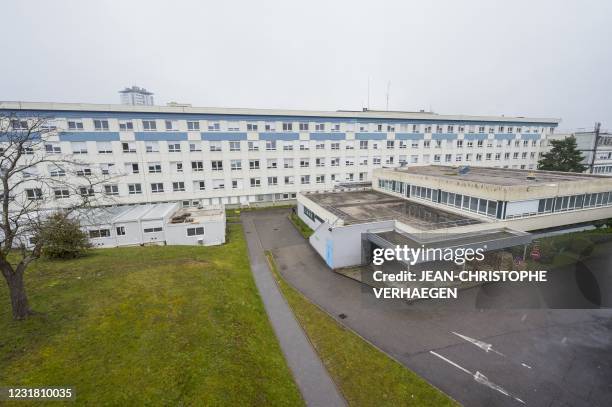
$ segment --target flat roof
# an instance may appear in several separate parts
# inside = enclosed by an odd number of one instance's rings
[[[302,193],[306,197],[341,219],[345,225],[388,220],[396,220],[420,230],[430,230],[481,223],[480,220],[464,216],[403,199],[372,190],[365,191],[332,192],[320,193]]]
[[[173,214],[173,218],[185,217],[185,221],[174,223],[171,219],[171,224],[199,223],[209,221],[221,220],[224,218],[225,212],[224,208],[219,205],[212,205],[210,206],[206,206],[201,209],[193,208],[183,208]]]
[[[160,219],[168,215],[172,211],[178,208],[178,203],[161,203],[159,204],[155,204],[140,218],[143,220],[147,220]]]
[[[269,109],[176,106],[161,106],[106,104],[75,103],[39,102],[15,101],[0,101],[0,110],[52,111],[83,112],[114,112],[202,114],[248,116],[252,115],[269,116],[303,117],[344,118],[365,119],[420,120],[463,122],[461,121],[474,122],[527,123],[556,125],[562,120],[558,118],[534,118],[518,116],[506,116],[502,115],[494,116],[451,115],[428,112],[369,111],[349,111],[345,110],[331,111],[305,110]]]
[[[605,176],[577,173],[573,173],[533,170],[527,170],[504,168],[482,167],[468,167],[464,173],[459,170],[467,167],[459,167],[436,165],[428,166],[415,166],[391,169],[385,169],[382,171],[391,171],[401,173],[442,178],[450,180],[470,181],[484,184],[488,184],[502,186],[519,186],[543,184],[592,181],[594,179],[605,179]],[[531,175],[535,177],[532,179],[527,177]]]

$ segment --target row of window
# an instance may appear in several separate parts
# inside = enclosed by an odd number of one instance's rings
[[[498,216],[497,212],[498,208],[498,202],[496,201],[473,197],[467,195],[452,193],[426,187],[418,186],[394,180],[379,179],[378,185],[381,189],[401,194],[409,198],[417,198],[426,200],[467,211],[494,218]]]
[[[103,238],[110,237],[111,233],[110,229],[106,228],[100,229],[92,229],[88,230],[89,238]],[[204,235],[204,227],[200,226],[194,227],[186,228],[186,233],[188,237]],[[149,228],[143,228],[143,233],[157,233],[163,231],[163,227],[153,227]],[[116,236],[122,236],[126,235],[125,226],[116,227]]]
[[[262,180],[266,181],[268,187],[282,185],[295,185],[299,178],[299,185],[322,184],[329,182],[341,182],[340,174],[320,175],[314,175],[286,176],[282,177],[272,176],[264,178],[258,177],[247,178],[250,188],[258,188],[262,186]],[[150,183],[150,192],[154,194],[168,192],[183,192],[187,191],[186,186],[184,181],[177,181],[166,184],[162,182],[158,182]],[[96,192],[92,187],[77,187],[77,191],[73,192],[68,188],[64,187],[57,188],[53,188],[53,196],[57,199],[69,199],[72,193],[77,193],[82,196],[94,196]],[[26,196],[29,200],[40,200],[44,199],[42,189],[38,188],[25,188]],[[119,184],[104,184],[101,192],[108,196],[120,196]],[[129,183],[127,186],[128,195],[139,195],[143,193],[143,184],[139,183]],[[363,172],[356,174],[350,173],[345,175],[344,181],[351,182],[358,180],[362,182],[367,180],[367,173]],[[222,190],[226,189],[226,179],[212,179],[209,186],[213,190]],[[207,190],[207,181],[193,181],[193,191],[203,191]],[[233,179],[230,181],[231,189],[244,189],[244,179]],[[172,189],[166,189],[168,185]]]
[[[381,150],[383,145],[388,149],[422,148],[431,148],[432,144],[434,148],[446,147],[446,141],[440,140],[416,140],[409,142],[402,140],[387,140],[383,143],[366,140],[360,140],[358,149],[365,150]],[[493,140],[487,140],[486,147],[491,149],[495,144],[499,149],[505,146],[524,147],[535,147],[542,144],[543,140],[538,141],[534,140],[498,140],[494,145]],[[183,149],[182,143],[169,141],[167,147],[167,153],[179,153],[183,151],[196,152],[202,151],[202,142],[189,142],[189,150]],[[301,151],[310,151],[311,143],[307,141],[284,141],[282,151],[293,151],[295,147]],[[473,141],[455,140],[454,148],[481,148],[485,146],[484,140]],[[87,141],[71,142],[71,154],[89,154]],[[114,154],[112,142],[103,142],[97,141],[96,146],[98,154]],[[144,141],[145,153],[156,153],[161,151],[159,141]],[[136,142],[121,142],[121,149],[122,153],[137,153]],[[57,154],[62,153],[61,146],[56,143],[47,143],[44,150],[50,154]],[[209,152],[220,152],[225,151],[221,141],[209,141]],[[228,149],[231,153],[242,151],[242,141],[228,141]],[[247,141],[247,151],[260,151],[260,143],[263,148],[263,141]],[[265,141],[265,151],[277,151],[277,140]],[[328,145],[324,142],[315,142],[314,149],[319,150],[325,150]],[[332,150],[340,150],[341,146],[340,142],[331,142],[328,148]],[[347,150],[355,149],[355,144],[351,141],[346,141],[344,147]],[[33,153],[32,149],[26,153]]]
[[[469,134],[502,133],[508,134],[531,133],[544,133],[547,129],[550,133],[554,133],[554,127],[531,126],[491,125],[459,125],[455,124],[441,125],[400,123],[394,124],[368,123],[331,123],[297,122],[249,121],[244,125],[237,121],[210,121],[188,120],[184,122],[177,120],[164,120],[144,119],[139,121],[143,131],[176,131],[180,129],[185,129],[189,131],[199,131],[203,130],[214,131],[264,131],[268,132],[281,131],[308,131],[323,132],[327,131],[336,132],[344,130],[350,132],[354,131],[363,132],[399,132],[461,134],[465,133]],[[111,127],[108,119],[93,119],[93,129],[97,131],[109,131]],[[135,120],[118,120],[118,131],[135,131]],[[67,129],[77,131],[86,129],[82,120],[67,120]],[[12,127],[17,130],[27,129],[27,121],[21,120],[13,120]],[[61,127],[55,124],[51,127]]]

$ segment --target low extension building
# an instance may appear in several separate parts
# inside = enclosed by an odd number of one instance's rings
[[[225,243],[225,212],[222,206],[210,206],[202,209],[192,208],[185,208],[181,209],[179,203],[164,203],[143,205],[104,207],[80,212],[76,214],[83,229],[87,232],[93,247],[111,247],[154,244],[161,245],[216,245]]]
[[[488,251],[528,243],[534,236],[554,228],[571,228],[587,225],[595,221],[612,217],[612,179],[603,176],[582,174],[481,167],[422,166],[418,167],[374,169],[372,189],[365,191],[343,191],[302,193],[298,195],[298,213],[301,219],[315,231],[309,241],[332,269],[367,263],[373,246],[384,247],[426,245],[454,247],[486,245]]]

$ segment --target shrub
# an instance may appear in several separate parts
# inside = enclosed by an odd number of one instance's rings
[[[71,219],[64,213],[60,212],[56,212],[44,221],[34,239],[36,241],[42,241],[42,253],[45,257],[57,259],[66,259],[75,258],[84,255],[89,247],[91,247],[87,234],[80,228],[79,220]]]

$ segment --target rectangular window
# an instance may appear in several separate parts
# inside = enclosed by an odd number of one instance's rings
[[[181,151],[181,147],[180,143],[172,143],[168,144],[168,152],[173,153],[179,152]]]
[[[126,234],[124,226],[118,226],[120,227],[116,227],[116,232],[117,236],[124,236]]]
[[[68,121],[68,129],[71,130],[83,130],[83,123],[80,121]],[[22,129],[27,129],[27,123],[26,121],[26,126]],[[14,125],[13,128],[13,129],[17,129]]]
[[[122,145],[122,151],[125,153],[135,153],[136,151],[136,147],[134,142],[123,142]]]
[[[241,166],[242,161],[240,160],[231,160],[231,170],[234,171],[238,171],[242,169],[242,164]]]
[[[199,121],[187,121],[187,125],[188,131],[199,131],[200,129],[200,125]]]
[[[97,230],[89,230],[89,237],[92,238],[97,238],[110,237],[110,229],[99,229]]]
[[[194,227],[190,228],[187,228],[187,235],[188,237],[193,236],[197,236],[204,235],[204,227]]]
[[[89,187],[79,187],[79,194],[83,197],[89,197],[94,196],[94,192],[93,188]]]
[[[26,189],[26,195],[28,200],[38,200],[42,199],[42,190],[39,188],[35,188],[31,189]]]
[[[94,120],[94,129],[97,131],[108,131],[109,129],[109,127],[108,120]]]
[[[185,187],[184,182],[173,182],[173,192],[183,192],[185,191]]]
[[[218,152],[222,151],[222,145],[221,141],[210,141],[209,144],[209,150],[212,152]]]
[[[69,190],[67,189],[54,189],[54,195],[55,199],[64,199],[69,198],[70,194]]]
[[[143,120],[142,122],[144,131],[156,131],[156,124],[155,120]]]
[[[128,184],[128,191],[130,195],[135,195],[140,194],[142,193],[142,189],[141,184],[137,183],[133,183],[135,184]]]
[[[178,130],[178,125],[176,121],[169,120],[165,120],[165,127],[167,131],[174,131]]]
[[[87,154],[87,146],[86,142],[72,142],[71,145],[73,154]]]
[[[131,121],[119,121],[119,130],[122,131],[133,131],[133,122]]]
[[[299,130],[302,131],[308,131],[309,129],[309,123],[299,123]]]
[[[196,172],[200,172],[204,171],[203,162],[204,161],[192,161],[191,164],[192,171]]]
[[[109,185],[104,185],[104,191],[106,195],[114,196],[119,195],[118,186],[119,185],[113,184],[107,184]]]
[[[102,142],[98,141],[97,143],[96,141],[98,153],[101,154],[112,154],[113,152],[112,147],[112,143],[110,142]]]
[[[148,172],[151,173],[161,173],[162,171],[162,167],[160,163],[149,163],[148,166]]]
[[[164,188],[163,183],[151,183],[151,192],[154,193],[162,193],[164,192]]]
[[[159,143],[156,141],[145,141],[145,150],[147,153],[158,152],[159,152]]]
[[[241,150],[240,143],[240,141],[230,141],[229,143],[230,151],[234,152],[239,151]]]
[[[249,160],[249,169],[252,170],[256,170],[260,169],[260,167],[259,160]]]
[[[151,233],[162,232],[163,230],[163,228],[161,227],[154,227],[152,228],[144,228],[143,231],[145,233]]]
[[[223,162],[221,161],[212,161],[211,164],[212,170],[215,171],[223,171]]]

